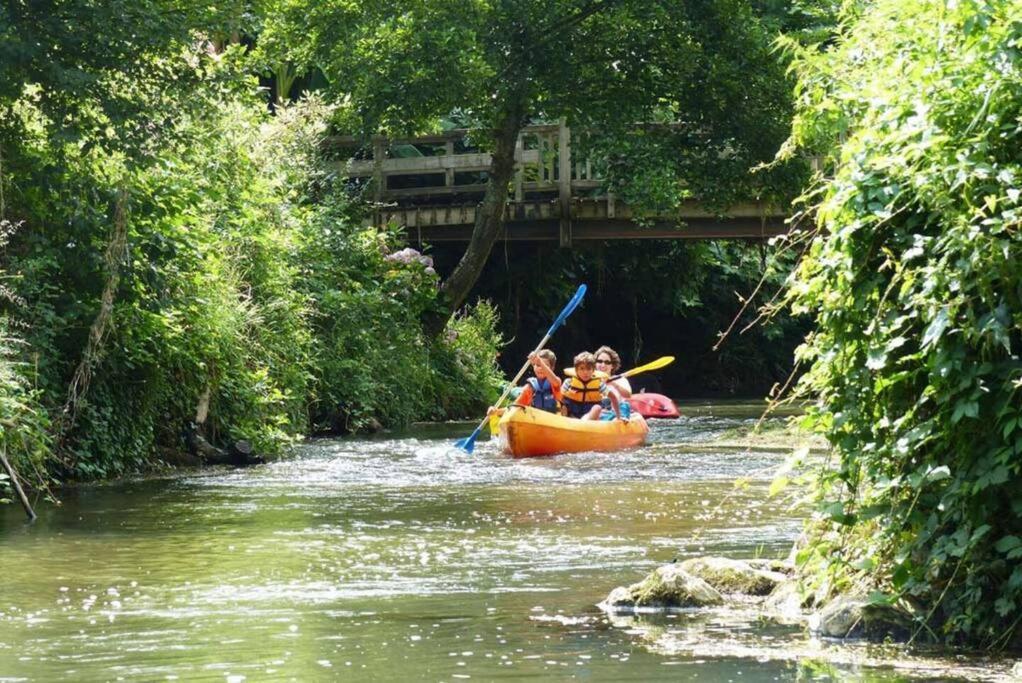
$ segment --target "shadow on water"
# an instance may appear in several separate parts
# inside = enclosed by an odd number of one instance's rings
[[[681,420],[655,422],[649,447],[621,454],[582,454],[530,460],[508,460],[483,438],[471,456],[450,445],[475,427],[472,423],[416,426],[411,431],[360,438],[310,441],[294,459],[247,470],[226,470],[76,489],[60,507],[43,507],[37,525],[24,525],[11,505],[1,509],[0,680],[274,680],[371,679],[446,680],[521,677],[606,680],[704,679],[713,680],[895,680],[1003,676],[1004,664],[813,641],[797,627],[766,622],[754,610],[730,609],[638,619],[607,619],[594,606],[615,586],[637,580],[658,564],[695,555],[784,556],[801,527],[800,514],[765,496],[771,470],[785,453],[712,448],[715,438],[759,418],[759,405],[685,404]],[[750,477],[748,486],[735,488],[735,477]]]

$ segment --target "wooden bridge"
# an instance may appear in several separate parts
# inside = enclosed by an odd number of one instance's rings
[[[689,201],[670,215],[646,216],[642,224],[636,222],[631,207],[601,190],[603,184],[591,160],[572,158],[570,129],[563,124],[527,126],[517,140],[513,189],[506,211],[505,240],[558,240],[561,246],[570,246],[574,240],[615,239],[764,239],[787,232],[786,214],[778,208],[751,202],[732,206],[723,216]],[[351,158],[336,162],[338,171],[347,178],[370,182],[376,205],[372,220],[380,226],[391,222],[405,227],[410,240],[422,242],[468,241],[474,226],[478,204],[485,189],[491,156],[471,146],[471,130],[459,129],[435,135],[404,139],[372,138],[372,156],[358,158],[362,140],[348,135],[329,138],[328,146],[357,152]]]

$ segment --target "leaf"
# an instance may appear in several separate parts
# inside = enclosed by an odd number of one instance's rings
[[[851,564],[852,568],[862,571],[869,572],[875,567],[875,561],[870,557],[864,557]]]
[[[969,540],[969,546],[973,545],[990,531],[991,526],[987,524],[981,525],[974,531]]]
[[[891,581],[893,588],[900,589],[905,586],[911,575],[912,569],[910,562],[906,560],[898,565],[892,574]]]
[[[931,482],[940,481],[951,477],[950,468],[945,465],[929,469],[924,476],[924,481]]]
[[[843,502],[837,501],[825,506],[823,510],[824,514],[833,521],[839,524],[847,526],[853,525],[856,521],[856,516],[845,512],[845,506]]]
[[[1015,602],[1007,597],[1001,597],[996,600],[994,604],[995,610],[1000,617],[1005,617],[1015,610]]]
[[[898,600],[898,596],[880,591],[872,591],[867,598],[867,603],[871,605],[892,605]]]
[[[922,348],[927,348],[940,340],[946,330],[951,323],[948,307],[945,306],[940,309],[934,319],[927,327],[924,333],[922,343]]]
[[[996,550],[1006,555],[1010,559],[1015,559],[1022,556],[1022,539],[1013,535],[1008,535],[999,539],[995,545]]]
[[[898,349],[906,343],[907,338],[903,336],[899,336],[889,340],[885,347],[888,352]]]

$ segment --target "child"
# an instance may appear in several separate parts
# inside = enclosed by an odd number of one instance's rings
[[[596,372],[594,354],[587,352],[581,352],[574,359],[574,375],[567,378],[561,385],[561,392],[565,415],[585,420],[599,420],[604,398],[609,398],[614,414],[620,419],[624,419],[621,414],[618,395],[615,389],[608,387],[604,381],[608,375]]]
[[[548,349],[543,349],[536,353],[530,354],[529,358],[534,376],[527,379],[526,383],[513,405],[522,406],[529,406],[549,412],[555,413],[559,412],[561,396],[561,381],[552,368],[556,366],[556,355]],[[503,415],[504,408],[490,407],[486,415]]]

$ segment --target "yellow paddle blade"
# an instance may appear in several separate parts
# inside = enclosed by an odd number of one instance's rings
[[[646,364],[632,369],[617,376],[620,377],[628,377],[648,371],[659,369],[668,365],[674,361],[676,357],[670,356],[665,356]]]

